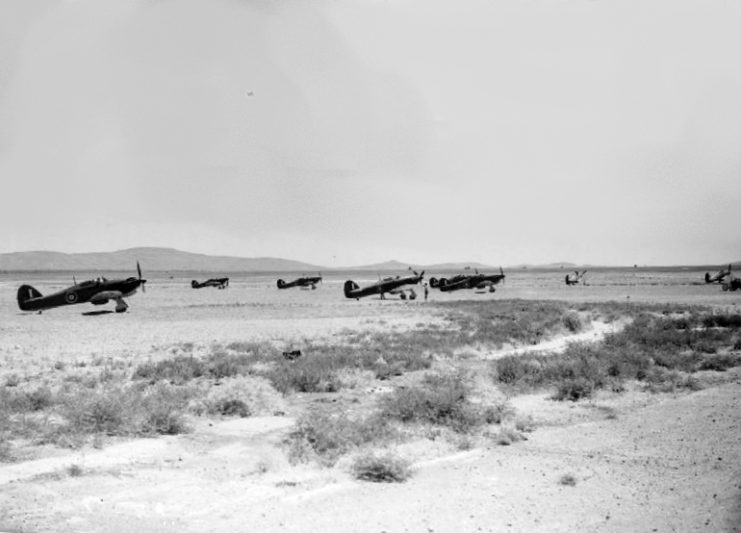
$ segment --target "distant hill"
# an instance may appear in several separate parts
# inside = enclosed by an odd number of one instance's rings
[[[141,247],[109,252],[79,253],[65,253],[50,251],[39,251],[17,252],[0,254],[0,271],[47,271],[54,270],[80,272],[115,271],[134,271],[136,262],[139,261],[144,272],[151,271],[190,271],[223,272],[274,271],[315,272],[337,270],[398,271],[407,270],[411,265],[414,269],[432,271],[447,271],[462,270],[468,267],[485,271],[493,270],[495,267],[473,262],[447,263],[423,266],[406,263],[394,260],[367,265],[332,268],[287,259],[267,257],[250,258],[227,256],[215,256],[182,251],[170,248],[150,247]]]
[[[134,248],[111,252],[83,253],[70,254],[46,251],[19,252],[0,254],[0,270],[28,271],[33,270],[58,270],[79,271],[134,270],[136,262],[140,261],[143,271],[188,270],[195,271],[319,271],[322,267],[297,261],[270,257],[246,258],[223,256],[212,256],[187,252],[169,248]]]
[[[340,267],[332,270],[368,270],[372,271],[381,270],[406,270],[411,265],[407,263],[404,263],[394,260],[384,262],[367,265],[359,266],[352,266]]]
[[[463,270],[467,268],[476,269],[483,271],[496,270],[500,268],[473,262],[455,262],[427,265],[413,264],[392,260],[386,262],[360,266],[338,268],[332,270],[357,270],[380,271],[402,271],[411,268],[418,271],[423,270],[430,272],[433,271],[452,271]]]
[[[432,271],[462,271],[468,269],[472,270],[477,269],[482,272],[494,270],[499,270],[499,266],[492,266],[474,262],[470,262],[468,263],[444,263],[424,266],[423,268]]]
[[[583,265],[578,265],[574,263],[568,262],[554,262],[556,263],[542,264],[535,265],[533,264],[527,264],[519,265],[513,268],[522,269],[572,269],[572,270]]]

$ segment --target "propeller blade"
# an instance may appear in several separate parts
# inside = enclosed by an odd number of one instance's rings
[[[146,281],[147,280],[142,279],[142,273],[139,261],[137,261],[137,269],[138,277],[142,291],[144,294],[146,291],[145,287]]]

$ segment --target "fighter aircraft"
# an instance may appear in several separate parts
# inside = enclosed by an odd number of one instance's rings
[[[565,276],[565,284],[568,286],[579,284],[579,283],[586,284],[583,279],[585,274],[586,274],[587,270],[585,270],[580,274],[577,269],[572,273],[574,274],[570,273]]]
[[[223,278],[211,278],[201,283],[193,279],[190,286],[194,289],[199,289],[205,287],[215,287],[219,289],[225,289],[229,284],[229,277]]]
[[[23,311],[41,311],[57,307],[88,302],[94,305],[103,305],[112,300],[116,301],[115,312],[120,313],[124,312],[129,308],[123,298],[133,295],[141,285],[143,293],[146,280],[142,278],[141,268],[137,261],[137,269],[138,277],[130,277],[126,279],[107,280],[103,277],[78,283],[58,292],[44,296],[36,289],[29,285],[23,285],[18,289],[17,298],[19,308]]]
[[[316,284],[322,281],[322,277],[320,274],[319,276],[309,277],[301,277],[295,280],[290,282],[286,282],[282,279],[277,279],[277,285],[278,289],[286,289],[294,287],[310,287],[312,290],[316,288]]]
[[[727,271],[722,269],[712,277],[709,272],[706,272],[705,277],[705,283],[718,283],[722,284],[725,278],[731,274],[731,266],[729,263]]]
[[[441,278],[431,277],[429,281],[430,288],[438,288],[442,285],[447,285],[449,284],[454,285],[458,284],[467,279],[471,278],[472,274],[461,274],[453,276],[452,278]]]
[[[475,289],[482,290],[488,288],[490,292],[495,292],[495,286],[504,280],[506,276],[500,266],[500,274],[492,274],[488,275],[479,273],[476,269],[474,274],[463,274],[457,275],[451,278],[430,279],[430,287],[437,288],[442,292],[447,292],[465,289]]]
[[[406,299],[407,296],[401,287],[405,285],[412,285],[420,283],[424,275],[424,270],[420,274],[413,270],[413,275],[402,277],[398,276],[385,278],[376,283],[361,289],[356,283],[350,280],[346,281],[344,288],[344,293],[347,298],[353,298],[357,299],[374,294],[379,294],[381,299],[384,300],[386,294],[398,294],[401,299]],[[410,299],[416,298],[416,293],[410,289],[409,294]]]
[[[734,276],[731,271],[731,264],[723,277],[728,279],[724,279],[721,283],[721,287],[723,291],[732,291],[741,290],[741,278]]]

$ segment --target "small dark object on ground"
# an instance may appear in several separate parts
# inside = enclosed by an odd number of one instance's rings
[[[302,356],[302,354],[301,350],[292,350],[294,351],[286,352],[282,352],[283,357],[288,360],[294,360]]]
[[[570,474],[564,474],[559,480],[559,484],[566,486],[575,486],[577,482],[576,478],[574,475]]]

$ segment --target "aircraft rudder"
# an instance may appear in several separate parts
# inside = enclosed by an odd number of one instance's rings
[[[344,287],[344,293],[347,298],[351,298],[353,297],[351,293],[354,289],[355,290],[359,289],[359,286],[354,282],[350,280],[349,280],[345,282]]]
[[[284,288],[285,284],[285,281],[282,279],[278,279],[277,282],[277,288],[281,289]]]
[[[17,292],[17,300],[20,310],[29,310],[29,308],[26,304],[27,301],[31,299],[40,297],[43,295],[38,290],[33,287],[29,285],[22,285]]]

